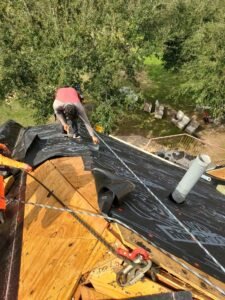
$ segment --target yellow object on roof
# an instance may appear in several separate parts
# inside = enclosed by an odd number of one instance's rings
[[[1,154],[0,155],[0,165],[8,166],[9,167],[20,168],[22,169],[26,167],[26,164],[22,162],[19,162],[10,158],[7,157]]]

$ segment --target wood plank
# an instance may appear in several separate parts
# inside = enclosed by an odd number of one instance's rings
[[[10,177],[4,178],[4,184],[5,194],[7,194],[7,193],[12,186],[15,181],[14,177],[12,176],[8,176]]]
[[[90,299],[99,300],[104,300],[108,299],[109,300],[109,297],[106,295],[96,292],[93,288],[90,288],[83,286],[81,288],[81,299],[86,300],[92,300]]]
[[[116,282],[116,274],[121,268],[121,260],[115,257],[108,252],[104,252],[104,248],[102,248],[100,243],[98,243],[85,267],[82,271],[89,271],[93,269],[88,277],[86,283],[91,282],[97,292],[99,292],[107,296],[107,299],[125,299],[137,296],[144,295],[156,294],[169,291],[169,289],[161,286],[157,283],[155,283],[150,280],[145,278],[145,279],[131,286],[127,287],[120,287]],[[103,234],[104,238],[115,247],[121,247],[122,245],[118,238],[112,233],[117,232],[113,225],[113,231],[111,232],[106,228]],[[92,299],[90,298],[82,298],[85,299]]]
[[[164,271],[159,271],[161,272],[157,274],[157,283],[158,281],[161,285],[163,283],[164,285],[169,286],[175,290],[178,291],[182,290],[186,291],[190,291],[193,297],[199,300],[211,300],[211,298],[206,296],[199,292],[193,289],[189,284],[185,283],[179,279]]]
[[[96,291],[105,295],[108,295],[109,299],[125,299],[123,298],[129,299],[133,297],[158,294],[161,293],[165,293],[170,291],[169,289],[161,286],[157,283],[145,278],[145,279],[134,284],[130,286],[125,287],[121,287],[117,284],[116,279],[116,275],[114,271],[115,269],[115,264],[111,263],[112,264],[108,264],[101,268],[98,268],[91,272],[89,279]]]
[[[36,237],[32,236],[32,241],[29,239],[23,242],[23,252],[21,265],[21,269],[19,293],[18,299],[71,299],[71,296],[81,276],[83,265],[95,246],[96,242],[95,240],[89,240],[88,237],[81,239],[69,238],[63,239],[58,239],[55,237],[51,238],[39,236]]]
[[[225,185],[217,185],[216,188],[217,191],[224,195],[225,195]]]
[[[85,265],[83,269],[83,273],[87,273],[96,268],[100,268],[104,265],[111,262],[111,261],[115,260],[115,255],[112,254],[107,248],[102,245],[102,243],[98,242],[95,248],[91,254]],[[112,246],[116,249],[117,248],[122,246],[121,242],[107,229],[109,228],[105,228],[104,232],[102,233],[102,237]],[[121,263],[121,260],[118,260],[119,263]]]
[[[213,176],[214,177],[225,181],[225,167],[216,169],[208,171],[207,172],[208,174]]]
[[[139,236],[129,230],[125,228],[120,225],[118,225],[124,245],[126,245],[132,248],[136,247],[137,244],[142,245],[152,253],[153,261],[169,273],[175,276],[185,283],[189,284],[192,288],[197,290],[201,294],[205,295],[211,299],[217,300],[220,299],[220,300],[225,299],[223,295],[211,286],[204,282],[199,278],[189,271],[185,269],[178,263],[162,252],[151,245]],[[225,290],[225,284],[212,277],[200,270],[194,267],[181,259],[178,259],[183,263],[191,270],[192,270],[208,280],[214,285],[224,290]]]
[[[28,199],[30,198],[32,194],[34,194],[36,190],[39,187],[39,183],[34,180],[33,179],[33,178],[29,176],[29,174],[28,173],[26,180],[26,198]],[[35,169],[35,172],[31,172],[31,175],[35,175],[37,178],[42,179],[46,177],[46,174],[48,174],[48,171],[45,164],[41,165]]]
[[[109,300],[109,297],[106,295],[104,295],[95,291],[94,289],[89,287],[83,286],[80,284],[76,290],[75,294],[74,295],[71,300]]]
[[[67,212],[62,212],[26,205],[25,210],[23,240],[23,244],[21,262],[20,285],[19,290],[19,299],[71,299],[75,289],[83,272],[83,269],[88,259],[96,246],[97,242],[95,238]],[[90,211],[96,211],[71,185],[60,173],[54,165],[50,162],[46,162],[33,173],[67,205]],[[48,197],[48,192],[42,187],[33,182],[29,178],[27,189],[26,200],[38,203],[53,205],[57,207],[62,207],[52,196]],[[96,218],[87,216],[81,218],[83,218],[97,230],[101,234],[107,226],[107,222],[100,218],[96,223]]]
[[[98,198],[95,184],[95,180],[93,176],[91,171],[86,171],[85,172],[82,158],[78,157],[70,158],[65,157],[67,158],[63,158],[51,160],[52,165],[57,165],[57,168],[59,171],[66,179],[89,203],[91,205],[99,211]]]
[[[89,181],[93,179],[93,177],[90,171],[85,171],[83,161],[81,157],[74,157],[68,158],[70,157],[66,157],[64,158],[59,158],[51,160],[51,162],[70,183],[75,189],[77,189],[82,186],[86,185]]]

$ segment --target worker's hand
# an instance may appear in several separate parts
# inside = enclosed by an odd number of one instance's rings
[[[92,140],[94,144],[99,144],[99,139],[95,136],[94,137],[93,135]]]
[[[31,166],[27,164],[26,165],[24,169],[25,170],[23,171],[30,172],[33,170]]]
[[[2,150],[6,153],[4,154],[10,156],[11,154],[11,152],[8,147],[4,144],[0,144],[0,149],[4,149]]]
[[[63,125],[64,130],[68,133],[69,129],[69,125],[68,124],[64,124],[66,125]]]

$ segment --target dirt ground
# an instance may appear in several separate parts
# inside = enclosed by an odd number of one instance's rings
[[[205,127],[199,134],[200,139],[201,139],[206,142],[215,146],[220,147],[225,149],[225,126],[223,125],[219,127]]]
[[[221,156],[221,161],[225,159],[225,125],[218,126],[216,127],[211,125],[207,125],[199,132],[198,133],[198,138],[207,143],[213,146],[214,152]],[[146,145],[148,144],[149,140],[149,138],[147,138],[141,135],[130,134],[128,135],[116,135],[116,137],[142,149],[146,149]]]

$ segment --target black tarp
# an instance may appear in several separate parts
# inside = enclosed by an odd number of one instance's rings
[[[0,136],[14,148],[13,156],[36,166],[53,157],[70,156],[82,156],[87,169],[100,168],[107,169],[116,175],[133,183],[135,188],[125,199],[119,208],[111,208],[110,215],[125,223],[145,237],[149,242],[153,242],[158,246],[162,248],[223,282],[225,281],[225,275],[222,271],[191,238],[145,188],[149,188],[196,237],[224,267],[225,265],[225,232],[224,228],[225,214],[225,197],[217,191],[212,183],[200,180],[188,196],[185,203],[181,205],[175,204],[168,197],[184,174],[184,170],[155,156],[146,154],[108,136],[99,135],[105,141],[100,143],[100,147],[94,147],[86,136],[80,144],[60,134],[60,127],[56,124],[32,127],[18,130],[18,126],[11,122],[11,128],[7,123],[7,130],[0,129]],[[122,161],[138,176],[139,180],[126,168]],[[12,137],[17,136],[13,145]],[[17,130],[17,135],[13,133]]]
[[[167,293],[157,294],[149,296],[143,296],[132,298],[129,299],[132,300],[191,300],[193,299],[191,294],[192,293],[184,291],[186,292],[179,292]]]
[[[151,242],[180,258],[181,258],[200,269],[224,282],[225,276],[223,272],[192,239],[184,230],[165,210],[147,190],[143,185],[144,183],[160,200],[195,236],[224,267],[225,265],[225,232],[224,228],[225,216],[225,197],[216,190],[214,185],[202,179],[195,186],[188,196],[184,204],[176,204],[169,199],[169,195],[175,188],[185,173],[184,170],[166,161],[164,161],[155,156],[147,154],[109,137],[104,136],[104,141],[119,157],[138,177],[143,183],[142,185],[119,160],[106,145],[101,145],[98,152],[94,153],[94,160],[101,160],[102,165],[112,169],[119,176],[125,177],[134,183],[136,187],[134,191],[128,195],[119,209],[112,209],[111,215],[133,228]]]

